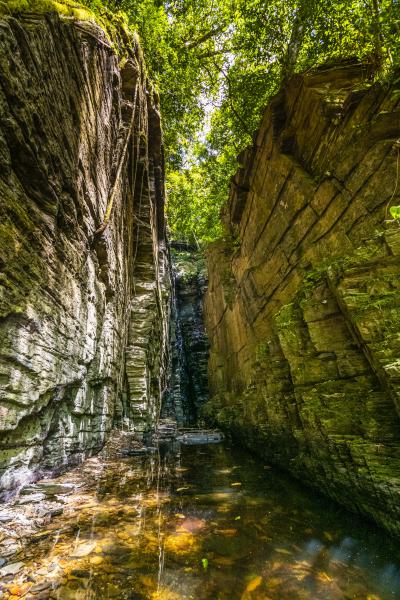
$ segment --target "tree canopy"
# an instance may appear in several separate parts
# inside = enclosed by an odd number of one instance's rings
[[[221,234],[218,215],[222,204],[227,200],[229,179],[236,169],[236,156],[251,140],[266,104],[282,83],[294,73],[331,59],[354,57],[370,61],[377,77],[388,77],[400,62],[400,0],[103,0],[109,9],[126,13],[131,25],[140,35],[151,77],[159,88],[167,159],[168,214],[172,237],[205,243]],[[99,8],[100,0],[86,0],[91,8]]]

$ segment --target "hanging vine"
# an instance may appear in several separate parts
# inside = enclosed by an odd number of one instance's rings
[[[137,100],[138,87],[139,83],[137,82],[135,90],[133,110],[131,119],[126,138],[119,162],[115,178],[114,184],[111,190],[103,220],[100,226],[95,230],[95,237],[103,234],[109,224],[113,209],[116,192],[126,155],[129,141],[132,133],[135,119]]]

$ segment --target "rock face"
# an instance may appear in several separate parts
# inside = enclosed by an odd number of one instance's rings
[[[230,232],[226,242],[216,244],[209,252],[209,289],[206,300],[206,323],[211,346],[209,372],[212,399],[206,406],[208,416],[232,432],[258,453],[353,510],[369,515],[391,532],[400,535],[400,224],[384,222],[388,204],[399,204],[395,167],[399,159],[400,113],[399,92],[390,86],[369,85],[366,65],[345,63],[295,77],[269,105],[254,145],[241,159],[242,167],[233,179],[229,203],[224,217]]]
[[[208,397],[207,363],[208,359],[208,341],[205,333],[203,311],[203,301],[207,285],[206,265],[203,256],[194,248],[181,243],[173,243],[171,251],[172,279],[174,286],[172,297],[172,311],[170,325],[171,355],[170,360],[170,374],[163,406],[163,415],[174,417],[180,425],[194,424],[197,420],[199,411]]]
[[[66,21],[55,15],[28,15],[18,20],[4,17],[0,23],[0,489],[9,489],[35,476],[39,468],[63,466],[99,449],[116,418],[134,426],[139,413],[142,421],[152,421],[158,414],[167,353],[168,274],[165,246],[162,143],[157,101],[148,81],[137,42],[125,34],[126,47],[121,62],[102,30],[91,22]]]

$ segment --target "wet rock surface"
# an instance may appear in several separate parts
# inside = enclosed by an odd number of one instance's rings
[[[149,426],[158,414],[165,377],[169,277],[164,234],[163,153],[157,100],[146,74],[137,40],[122,33],[126,43],[123,66],[103,31],[94,23],[63,19],[54,13],[45,15],[25,15],[18,19],[2,17],[0,24],[0,486],[0,490],[11,490],[35,478],[43,471],[64,468],[99,450],[116,419],[128,428],[144,422]],[[112,196],[113,202],[109,222],[103,222]]]
[[[205,312],[210,348],[209,372],[211,401],[206,404],[207,417],[232,432],[252,449],[357,512],[367,514],[393,533],[400,534],[400,427],[399,415],[400,371],[399,318],[400,264],[398,223],[385,223],[385,215],[396,185],[397,140],[400,135],[400,109],[396,82],[391,86],[369,85],[364,65],[350,62],[322,68],[292,79],[267,109],[254,146],[240,158],[243,165],[234,178],[224,219],[231,235],[208,252],[209,282]]]

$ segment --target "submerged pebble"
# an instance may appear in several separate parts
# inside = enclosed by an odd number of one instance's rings
[[[70,556],[73,558],[79,558],[84,557],[90,554],[94,550],[96,546],[96,542],[85,542],[87,543],[82,543],[77,546],[72,552]]]

